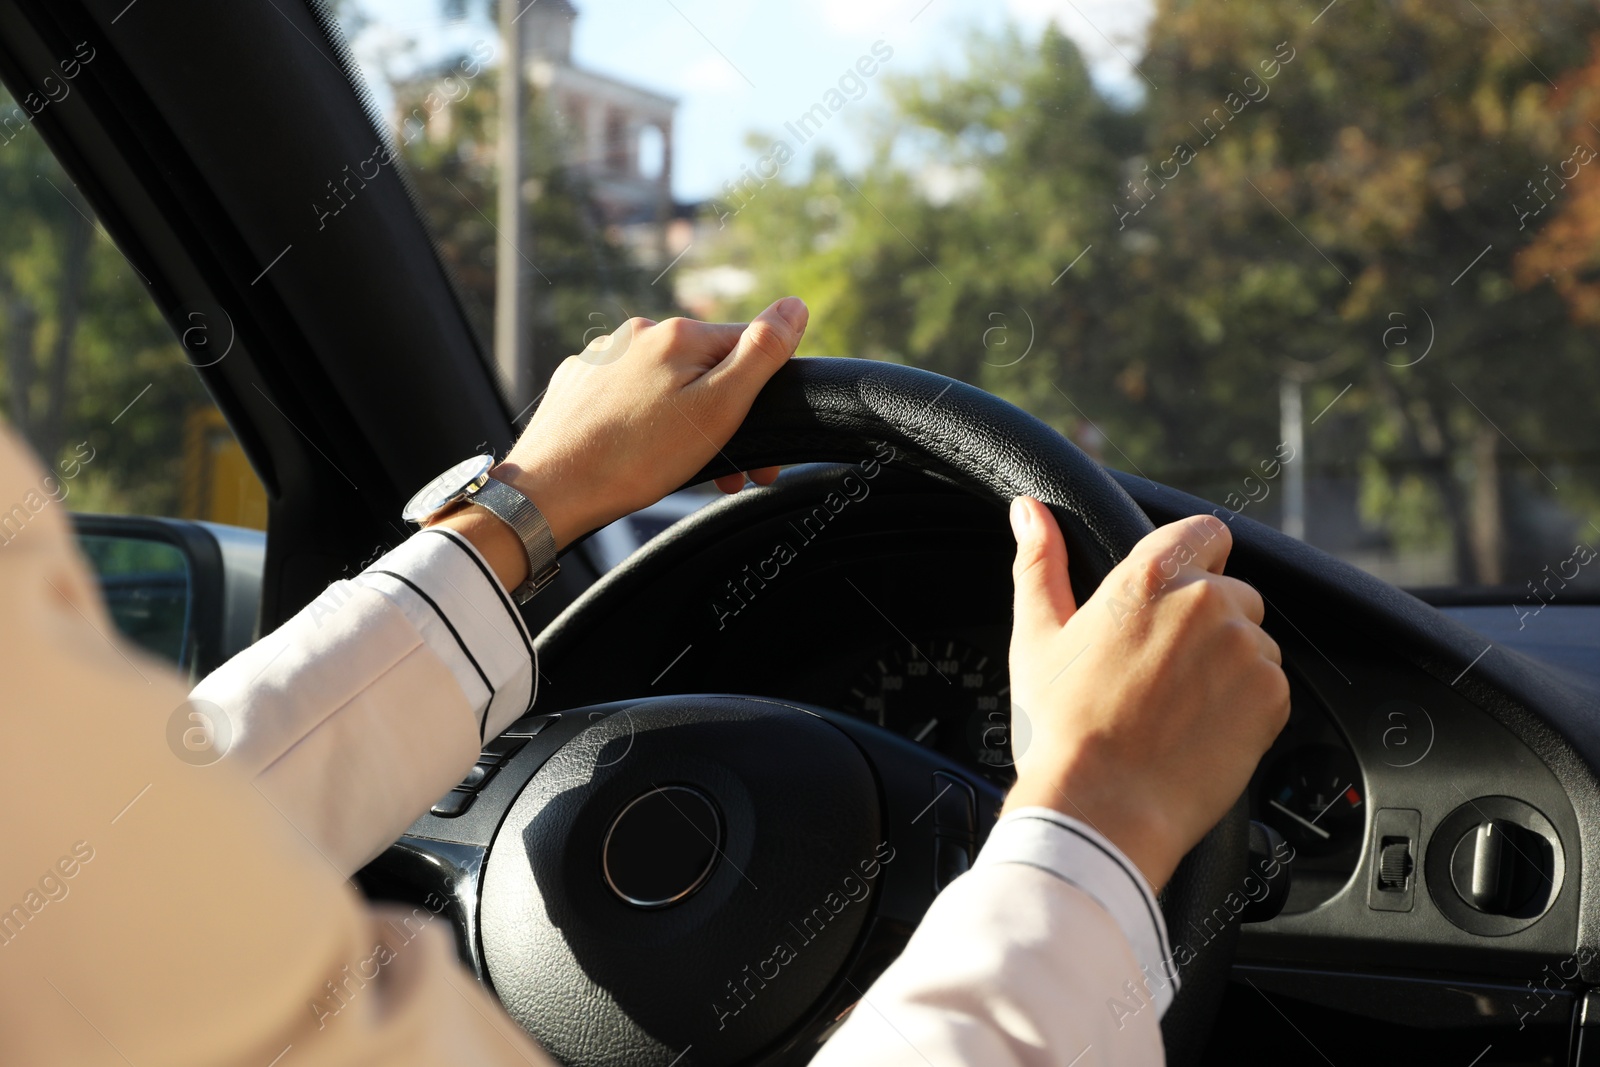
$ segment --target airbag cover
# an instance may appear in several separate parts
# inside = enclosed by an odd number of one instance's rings
[[[868,917],[882,834],[874,773],[852,741],[820,717],[768,701],[688,696],[639,706],[603,719],[580,733],[548,760],[520,794],[491,846],[483,878],[481,925],[488,975],[508,1011],[563,1063],[593,1065],[668,1063],[693,1044],[683,1064],[729,1064],[747,1059],[801,1023],[839,975]],[[711,873],[694,893],[666,906],[647,909],[625,903],[606,883],[601,856],[607,832],[623,808],[656,788],[687,785],[709,799],[721,816],[721,838]]]

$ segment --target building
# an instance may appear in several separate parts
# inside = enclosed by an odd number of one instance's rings
[[[719,246],[721,225],[713,216],[708,226],[701,203],[677,203],[672,196],[674,152],[673,136],[677,98],[573,63],[573,28],[579,13],[569,0],[538,0],[527,4],[516,23],[523,35],[523,79],[534,90],[543,126],[556,131],[564,167],[583,180],[609,237],[628,250],[634,262],[649,272],[672,272],[662,283],[685,310],[703,317],[715,314],[726,300],[744,294],[754,282],[747,272],[726,266],[702,268],[697,263]],[[396,86],[398,101],[396,128],[404,131],[418,121],[428,139],[451,139],[454,118],[448,106],[420,121],[408,105],[436,87],[437,72]],[[494,143],[463,144],[485,169],[495,166]]]
[[[562,133],[567,153],[566,164],[585,178],[607,224],[648,263],[658,260],[667,249],[667,227],[675,212],[671,191],[673,122],[677,99],[573,64],[571,51],[573,24],[579,14],[568,0],[537,0],[518,21],[523,31],[525,74]]]

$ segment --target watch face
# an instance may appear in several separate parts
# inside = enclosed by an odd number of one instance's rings
[[[403,518],[409,522],[420,523],[468,489],[478,487],[494,463],[494,457],[490,455],[480,455],[455,464],[426,485],[414,495],[403,511]]]

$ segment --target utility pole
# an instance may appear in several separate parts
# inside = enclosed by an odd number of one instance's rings
[[[494,318],[494,355],[514,410],[519,412],[533,400],[532,334],[528,303],[529,278],[523,255],[528,229],[524,201],[526,103],[523,36],[517,20],[524,7],[524,3],[500,0],[498,17],[503,53],[499,91],[498,154],[498,230],[496,248],[496,292]]]
[[[1283,499],[1281,528],[1283,533],[1300,540],[1305,540],[1306,528],[1305,468],[1303,420],[1303,382],[1292,373],[1283,375],[1280,380],[1280,431],[1283,443],[1288,446],[1290,459],[1283,464]]]

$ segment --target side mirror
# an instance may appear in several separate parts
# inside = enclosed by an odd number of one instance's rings
[[[192,678],[201,678],[254,640],[266,536],[260,532],[215,524],[134,516],[73,515],[80,548],[92,566],[112,620],[123,635],[147,651],[170,662]]]

